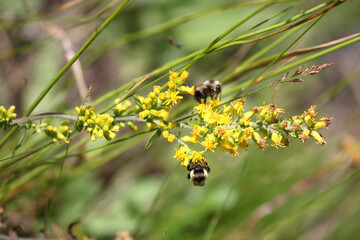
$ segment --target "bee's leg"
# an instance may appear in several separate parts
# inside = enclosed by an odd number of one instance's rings
[[[204,91],[203,94],[204,99],[203,97],[204,100],[204,104],[206,105],[206,101],[208,96],[207,92]]]

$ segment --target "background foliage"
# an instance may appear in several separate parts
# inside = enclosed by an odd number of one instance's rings
[[[327,144],[321,147],[313,142],[301,143],[293,140],[288,148],[259,150],[256,146],[235,157],[218,152],[208,156],[212,170],[205,186],[201,188],[193,186],[186,178],[186,172],[173,158],[175,145],[161,138],[148,149],[144,148],[150,135],[146,134],[136,136],[130,130],[121,132],[114,144],[108,146],[106,141],[89,142],[86,134],[78,134],[69,146],[52,144],[47,137],[19,130],[0,149],[0,203],[4,210],[1,220],[1,233],[7,235],[14,230],[23,237],[42,236],[42,228],[51,236],[63,237],[69,224],[77,221],[87,236],[101,239],[112,238],[119,232],[127,231],[136,239],[295,239],[353,239],[359,236],[360,208],[358,203],[360,199],[358,168],[360,164],[359,139],[359,72],[360,43],[345,41],[337,43],[338,49],[326,48],[277,61],[268,69],[258,61],[274,55],[327,43],[359,32],[359,1],[349,1],[341,4],[325,14],[319,21],[315,19],[271,37],[203,54],[189,69],[188,85],[197,85],[207,79],[218,79],[224,83],[223,100],[261,88],[283,77],[286,71],[293,72],[300,65],[310,66],[333,62],[333,66],[314,76],[304,78],[305,82],[272,87],[248,96],[245,108],[272,102],[285,109],[288,116],[300,114],[311,105],[316,105],[321,115],[333,117],[331,127],[322,133],[326,136]],[[142,87],[184,63],[184,57],[207,47],[211,42],[229,29],[229,34],[223,39],[231,44],[236,38],[261,29],[270,28],[326,1],[279,1],[273,4],[268,1],[236,2],[230,1],[130,1],[107,0],[41,1],[0,1],[0,105],[15,105],[19,117],[26,113],[37,97],[69,60],[68,56],[78,51],[94,32],[99,34],[79,59],[85,82],[76,83],[81,77],[79,70],[68,70],[51,89],[32,113],[65,112],[74,114],[74,106],[82,104],[91,84],[91,94],[88,102],[100,112],[111,106],[115,97],[124,97],[127,91],[145,75],[157,69],[157,74],[145,81]],[[195,102],[190,98],[173,111],[174,117],[190,115]],[[104,28],[99,27],[121,3],[125,8]],[[251,81],[268,73],[275,75],[250,86]],[[167,42],[168,35],[182,45],[178,49]],[[235,28],[230,28],[248,16],[252,17]],[[265,36],[270,30],[244,40]],[[1,140],[10,132],[0,130]],[[327,49],[327,54],[317,57],[318,53]],[[146,94],[151,88],[146,88],[138,94]],[[164,84],[167,79],[160,79],[157,84]],[[300,61],[289,70],[285,67]],[[326,8],[325,4],[313,14]],[[234,72],[239,67],[244,71]]]

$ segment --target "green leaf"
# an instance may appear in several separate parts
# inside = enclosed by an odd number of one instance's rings
[[[142,110],[143,109],[142,104],[140,100],[137,95],[134,94],[133,96],[135,104]]]
[[[145,147],[146,149],[150,148],[150,147],[161,135],[161,131],[162,133],[161,129],[158,129],[151,137],[147,143]]]

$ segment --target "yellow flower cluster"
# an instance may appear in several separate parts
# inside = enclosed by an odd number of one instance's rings
[[[154,86],[153,91],[149,93],[147,97],[143,97],[139,96],[138,98],[140,102],[141,106],[138,106],[137,110],[139,118],[144,119],[153,119],[157,120],[166,121],[169,116],[169,112],[173,105],[177,104],[183,97],[178,94],[194,94],[194,87],[189,87],[185,85],[185,81],[189,74],[187,71],[183,71],[180,77],[177,72],[173,72],[169,71],[169,77],[168,90],[163,92],[161,90],[161,86]]]
[[[280,128],[290,133],[291,136],[298,138],[304,142],[308,140],[309,136],[314,138],[318,144],[322,145],[326,144],[325,139],[316,130],[329,126],[331,122],[329,118],[325,117],[318,119],[316,118],[318,114],[315,106],[311,106],[306,112],[299,116],[294,116],[290,118],[292,119],[281,121]]]
[[[307,140],[309,136],[314,138],[318,144],[322,145],[326,143],[323,137],[316,130],[330,125],[330,119],[326,118],[316,119],[317,114],[315,111],[315,106],[313,106],[301,116],[294,116],[287,120],[279,121],[278,117],[280,113],[284,113],[284,110],[273,104],[265,104],[259,107],[255,107],[248,111],[244,112],[244,99],[236,100],[229,105],[219,106],[222,103],[215,99],[206,104],[200,104],[194,108],[198,111],[198,119],[192,126],[191,135],[182,137],[181,140],[183,143],[178,151],[177,148],[175,157],[184,166],[186,166],[193,153],[186,143],[198,144],[202,147],[204,151],[214,151],[217,147],[223,151],[227,152],[234,156],[238,155],[238,149],[247,149],[251,141],[254,141],[260,149],[264,149],[266,145],[266,140],[270,138],[272,147],[284,147],[289,145],[289,141],[288,136],[298,138],[303,141]],[[201,161],[206,161],[206,159],[201,158]]]
[[[115,124],[114,119],[108,113],[102,114],[96,114],[95,109],[90,106],[86,107],[82,105],[79,107],[74,107],[78,114],[78,128],[82,129],[82,127],[85,127],[87,131],[91,134],[91,140],[94,141],[98,138],[105,137],[107,141],[113,140],[116,136],[115,132],[117,132],[120,130],[120,126]]]
[[[194,86],[190,87],[186,85],[185,81],[189,75],[188,71],[183,71],[179,76],[179,73],[170,71],[169,76],[168,88],[166,91],[162,91],[160,86],[154,86],[153,91],[148,94],[147,97],[138,96],[139,103],[136,108],[135,112],[137,112],[140,119],[150,119],[146,123],[149,129],[153,129],[159,126],[163,131],[163,137],[167,139],[169,142],[173,142],[175,139],[175,135],[169,133],[168,129],[169,130],[177,126],[177,122],[168,122],[169,112],[174,105],[178,104],[183,97],[178,94],[187,94],[194,95]]]
[[[128,100],[123,103],[119,103],[120,99],[121,98],[119,98],[114,101],[116,104],[114,108],[113,109],[114,114],[115,116],[119,116],[124,115],[125,111],[128,110],[131,105],[131,102],[129,101]]]
[[[71,131],[68,126],[64,124],[65,125],[61,125],[58,127],[56,127],[52,125],[48,125],[44,130],[45,134],[51,138],[52,138],[53,142],[57,142],[61,143],[63,142],[67,144],[70,143],[70,139],[68,138],[71,132]]]
[[[15,112],[14,114],[15,106],[10,106],[9,110],[8,108],[7,110],[4,106],[0,106],[0,127],[1,127],[5,128],[11,121],[12,119],[16,118],[17,114]]]
[[[248,148],[252,140],[261,150],[269,145],[276,148],[289,146],[289,137],[297,138],[304,142],[310,137],[314,138],[320,146],[326,144],[325,140],[317,130],[330,126],[330,119],[325,117],[317,119],[317,113],[313,105],[300,116],[294,116],[284,120],[279,120],[279,115],[285,111],[273,104],[268,104],[245,111],[244,107],[245,99],[237,99],[228,104],[224,104],[217,99],[210,100],[207,104],[201,103],[194,108],[198,116],[187,123],[183,122],[172,122],[168,121],[170,110],[184,98],[180,94],[187,94],[194,95],[194,87],[189,87],[185,82],[189,74],[186,70],[180,73],[170,71],[167,90],[162,90],[161,86],[154,86],[152,91],[145,97],[139,96],[134,96],[135,107],[130,108],[132,104],[128,101],[120,103],[120,99],[115,99],[115,105],[113,109],[114,117],[107,114],[97,114],[94,108],[82,105],[74,108],[78,114],[76,126],[79,131],[85,128],[91,135],[91,141],[104,137],[108,140],[113,140],[116,136],[116,132],[126,125],[135,132],[138,128],[133,121],[144,121],[149,129],[158,129],[156,136],[160,134],[170,142],[177,140],[180,144],[180,148],[176,150],[174,157],[180,162],[182,166],[187,167],[190,161],[195,165],[208,166],[203,152],[213,152],[218,148],[234,156],[239,155],[239,150]],[[38,126],[30,122],[23,125],[28,128],[35,128],[37,132],[41,133],[41,128],[55,142],[69,143],[69,136],[71,131],[66,124],[57,127],[43,123]],[[14,111],[15,107],[11,106],[8,110],[0,105],[0,126],[6,127],[16,115]],[[173,134],[171,130],[176,126],[191,129],[190,134],[181,137]],[[201,151],[194,151],[190,145],[198,145]]]
[[[175,139],[175,135],[174,134],[170,134],[168,130],[164,130],[166,131],[163,131],[163,137],[167,139],[169,142],[173,142]]]
[[[199,164],[204,165],[203,162],[206,161],[206,160],[203,154],[204,151],[199,152],[192,150],[187,146],[184,146],[184,145],[179,148],[181,149],[175,149],[176,151],[176,155],[175,153],[174,158],[177,158],[179,162],[180,162],[182,166],[187,167],[191,159],[194,164],[197,163],[201,163]]]

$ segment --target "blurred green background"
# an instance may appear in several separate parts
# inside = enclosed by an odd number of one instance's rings
[[[59,145],[22,159],[14,168],[21,166],[29,167],[27,172],[18,171],[16,176],[21,180],[1,203],[8,223],[22,237],[42,236],[41,230],[47,227],[56,238],[66,234],[70,223],[79,222],[76,228],[82,228],[87,236],[102,239],[112,239],[120,232],[128,232],[135,239],[357,239],[360,234],[360,176],[356,175],[360,162],[359,137],[360,67],[360,43],[356,43],[306,63],[306,67],[332,62],[333,66],[314,76],[305,77],[302,84],[286,84],[248,96],[245,108],[272,102],[286,110],[284,117],[300,114],[312,105],[317,105],[318,115],[332,117],[332,126],[323,131],[327,144],[321,147],[311,140],[305,143],[293,140],[288,148],[259,150],[255,145],[236,158],[221,152],[207,154],[211,172],[204,187],[195,187],[186,178],[186,170],[179,165],[173,157],[177,144],[160,139],[148,149],[144,147],[150,135],[140,136],[91,153],[66,158],[61,178],[58,165],[67,148]],[[157,1],[133,1],[100,35],[80,59],[86,86],[93,82],[91,96],[93,100],[171,61],[204,48],[227,29],[257,8],[259,4],[219,10],[166,29],[151,34],[147,30],[176,18],[242,1]],[[79,49],[104,19],[119,5],[120,1],[100,0],[26,0],[20,1],[0,1],[0,105],[15,105],[20,117],[48,83],[67,62],[62,42],[51,34],[51,29],[56,28],[67,36],[75,52]],[[330,11],[288,51],[319,45],[360,31],[360,1],[349,1]],[[276,35],[258,42],[237,46],[210,54],[196,62],[189,70],[188,85],[197,85],[207,79],[220,79],[240,63],[270,44],[280,36]],[[74,106],[82,104],[83,100],[76,84],[73,72],[68,71],[35,110],[33,114],[48,112],[73,112]],[[229,35],[227,39],[249,30],[266,19],[272,18],[260,27],[266,27],[288,19],[325,1],[289,1],[272,5],[246,22]],[[41,136],[29,134],[18,153],[49,142]],[[241,76],[230,84],[224,84],[224,93],[233,86],[258,75],[262,69],[257,69]],[[0,157],[9,156],[23,134],[18,133],[0,151]],[[308,25],[269,52],[266,56],[282,52]],[[104,140],[78,147],[80,151],[104,145]],[[252,90],[281,78],[281,74],[255,86]],[[167,42],[168,35],[181,45],[178,49]],[[103,110],[112,103],[114,97],[96,108]],[[10,228],[0,228],[0,233],[7,235]],[[181,113],[185,116],[191,114],[191,107]],[[228,100],[235,96],[224,94],[223,99]],[[190,98],[186,101],[193,107],[196,103]],[[275,68],[285,64],[286,60],[276,64]],[[7,132],[0,129],[0,138]],[[120,132],[120,138],[128,132]],[[80,141],[85,135],[76,137]],[[45,168],[37,171],[39,165]]]

